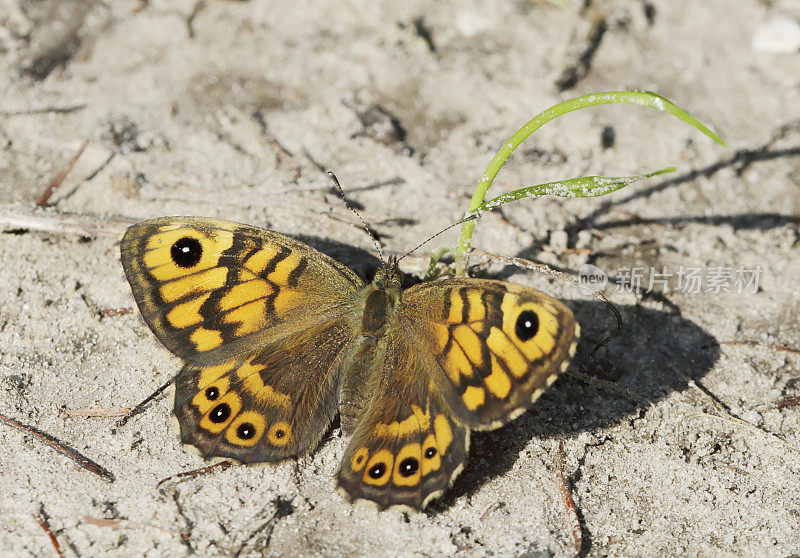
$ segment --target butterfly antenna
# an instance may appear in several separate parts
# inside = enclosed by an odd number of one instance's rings
[[[349,209],[357,216],[375,246],[379,256],[382,261],[384,260],[382,249],[373,232],[356,209],[350,205],[340,184],[335,174],[331,171],[326,171],[326,173],[333,182],[345,205]]]
[[[446,227],[428,238],[415,247],[411,250],[406,253],[397,260],[398,262],[407,256],[408,256],[420,248],[424,245],[440,235],[454,227],[462,224],[466,222],[475,220],[479,218],[478,214],[473,214],[461,220],[451,224]]]

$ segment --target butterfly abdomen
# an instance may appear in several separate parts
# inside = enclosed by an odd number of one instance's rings
[[[342,369],[340,373],[341,383],[339,394],[339,410],[341,427],[344,434],[348,436],[352,435],[359,420],[362,416],[370,401],[371,395],[366,387],[370,381],[370,376],[373,370],[378,346],[378,340],[370,336],[359,336],[353,344],[348,348],[342,362]]]

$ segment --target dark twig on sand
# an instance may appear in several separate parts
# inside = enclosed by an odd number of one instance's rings
[[[775,405],[776,408],[784,408],[796,406],[800,405],[800,396],[793,396],[795,397],[790,397],[782,399],[776,402]]]
[[[86,108],[87,104],[76,104],[78,105],[56,106],[52,106],[37,108],[14,110],[0,110],[0,116],[6,117],[43,114],[50,113],[64,114],[78,111]]]
[[[59,558],[63,558],[64,556],[59,543],[56,537],[50,527],[48,518],[46,513],[45,513],[43,504],[40,504],[40,509],[38,513],[33,515],[34,518],[39,525],[45,532],[48,536]]]
[[[208,466],[179,473],[163,479],[155,486],[159,488],[165,483],[175,480],[187,477],[192,477],[207,474],[218,469],[221,471],[229,468],[234,465],[232,462],[226,460]]]
[[[36,203],[39,207],[45,207],[55,191],[61,184],[77,162],[84,151],[88,144],[89,140],[85,140],[79,149],[72,158],[51,181]]]
[[[559,441],[557,449],[557,455],[556,462],[559,481],[560,492],[571,529],[574,540],[574,545],[576,556],[581,554],[583,544],[582,529],[579,514],[570,490],[566,477],[564,464],[565,458],[563,441]]]
[[[755,341],[743,340],[733,340],[731,341],[720,341],[718,345],[743,345],[761,347],[777,351],[788,352],[796,354],[800,354],[800,349],[790,347],[782,345],[766,344]]]
[[[141,523],[120,519],[97,518],[90,516],[83,516],[81,519],[83,523],[100,527],[116,529],[123,528],[146,529],[154,529],[166,534],[179,537],[185,539],[189,536],[186,534],[167,529],[151,523]]]
[[[152,393],[137,405],[127,414],[120,419],[112,430],[112,433],[115,433],[117,429],[122,427],[132,418],[143,412],[147,404],[156,398],[170,386],[177,378],[177,376],[175,376],[158,388]]]
[[[53,436],[4,415],[0,413],[0,422],[17,429],[32,436],[38,440],[44,443],[63,455],[67,456],[84,469],[110,482],[114,482],[114,475],[109,471],[94,461],[78,452],[65,444]]]
[[[125,315],[133,313],[134,309],[133,307],[123,307],[119,308],[107,308],[99,310],[99,315],[102,317],[111,317]]]

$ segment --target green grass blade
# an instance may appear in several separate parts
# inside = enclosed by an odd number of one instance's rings
[[[721,145],[726,146],[720,137],[688,113],[667,99],[651,92],[641,91],[613,91],[582,96],[560,103],[542,112],[528,122],[509,138],[497,152],[482,176],[472,197],[466,215],[472,214],[479,210],[484,201],[487,190],[502,167],[516,148],[535,131],[548,122],[567,113],[593,106],[607,104],[624,103],[635,104],[666,112],[673,115],[694,127]],[[462,226],[456,250],[456,275],[464,275],[464,259],[469,250],[476,221],[467,221]]]
[[[506,193],[484,202],[474,213],[479,214],[488,211],[507,203],[525,198],[533,198],[548,195],[569,198],[581,198],[602,196],[621,189],[630,184],[637,181],[659,175],[674,172],[677,167],[671,167],[644,174],[622,177],[587,176],[546,183],[522,188]]]
[[[447,253],[452,251],[452,249],[445,246],[441,246],[434,250],[430,258],[428,267],[424,279],[427,280],[433,279],[436,275],[436,266],[441,258]]]

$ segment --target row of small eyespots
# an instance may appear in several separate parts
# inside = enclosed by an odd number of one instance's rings
[[[268,441],[273,445],[282,446],[288,443],[291,439],[291,425],[284,421],[278,421],[271,425],[267,432]],[[231,413],[231,408],[229,404],[224,402],[215,406],[209,413],[208,417],[211,422],[217,424],[225,423],[230,419]],[[239,424],[236,429],[236,437],[241,440],[245,441],[249,441],[256,437],[256,435],[260,435],[259,429],[253,423],[245,421]],[[218,388],[214,385],[206,389],[205,394],[206,398],[211,401],[216,400],[220,395]]]
[[[374,458],[379,458],[372,464],[366,474],[370,478],[375,481],[381,481],[388,475],[394,460],[394,456],[387,450],[380,450],[374,454]],[[399,464],[398,471],[401,476],[406,478],[415,475],[419,469],[420,465],[418,460],[414,457],[407,457]],[[368,449],[362,446],[353,456],[351,460],[351,467],[354,472],[360,471],[368,461],[369,455]],[[424,454],[424,459],[432,459],[438,454],[437,450],[433,445],[425,449]]]

